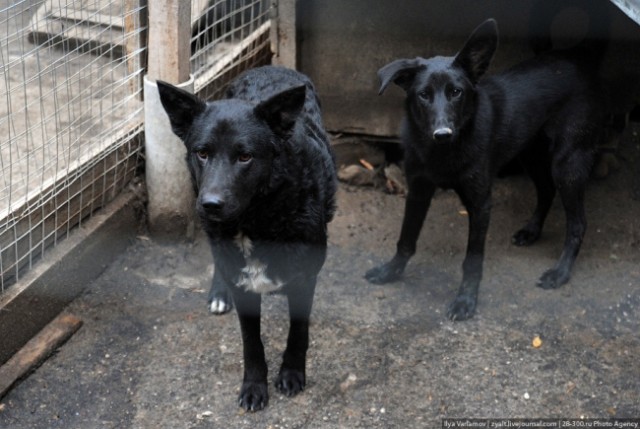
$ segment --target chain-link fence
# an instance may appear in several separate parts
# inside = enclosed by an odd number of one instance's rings
[[[146,0],[0,0],[0,294],[18,280],[42,255],[126,187],[143,163],[143,127],[142,78],[145,72],[146,46]],[[196,90],[202,97],[215,97],[227,81],[241,70],[269,61],[269,4],[264,0],[192,0],[192,71],[196,79]]]

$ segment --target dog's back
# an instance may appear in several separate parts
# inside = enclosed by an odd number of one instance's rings
[[[500,161],[508,161],[532,143],[540,144],[553,142],[560,138],[570,141],[581,140],[568,135],[570,128],[574,133],[593,136],[589,141],[591,145],[600,140],[605,105],[599,78],[599,69],[608,45],[610,22],[606,2],[589,2],[570,0],[560,0],[552,2],[542,0],[535,3],[531,13],[530,43],[536,57],[520,63],[501,73],[485,78],[478,83],[478,92],[484,92],[492,98],[490,108],[498,111],[500,127],[493,132],[498,144],[502,149]],[[573,46],[562,49],[554,49],[550,28],[554,17],[564,9],[573,6],[583,10],[589,18],[585,36]],[[517,145],[508,141],[521,143]]]
[[[591,72],[597,64],[591,64],[569,52],[564,53],[550,52],[524,62],[502,73],[482,79],[477,86],[479,102],[475,120],[478,124],[474,129],[480,134],[476,140],[480,142],[485,141],[493,146],[494,174],[505,164],[532,144],[543,145],[556,139],[570,127],[580,133],[595,135],[599,133],[598,124],[602,123],[601,95],[598,91],[597,81]],[[490,122],[492,127],[480,126],[479,122]]]
[[[304,75],[293,70],[274,66],[267,66],[248,70],[235,79],[228,87],[225,94],[225,98],[230,99],[234,98],[256,103],[263,101],[280,92],[289,88],[302,85],[306,85],[305,114],[310,121],[321,122],[320,103],[313,85],[311,81]]]

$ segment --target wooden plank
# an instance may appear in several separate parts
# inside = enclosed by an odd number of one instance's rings
[[[53,10],[49,16],[50,19],[66,21],[68,23],[73,23],[91,26],[101,26],[111,28],[118,31],[122,31],[125,26],[123,16],[106,15],[83,10],[78,10],[66,7],[61,7],[63,8]]]
[[[196,92],[200,91],[200,89],[207,86],[216,79],[221,79],[223,86],[228,81],[219,78],[234,69],[243,57],[246,57],[250,50],[262,43],[266,42],[269,36],[271,23],[267,21],[236,45],[233,46],[222,54],[211,68],[197,77],[195,84]],[[261,53],[257,51],[253,54],[257,55]],[[246,58],[247,62],[251,58]]]
[[[222,98],[228,84],[242,72],[251,68],[270,64],[272,55],[270,47],[267,43],[258,50],[254,51],[252,55],[233,65],[220,72],[215,79],[207,83],[202,80],[202,84],[196,92],[201,98],[208,100],[213,100]]]
[[[79,49],[83,52],[98,54],[110,53],[115,58],[128,57],[132,52],[136,52],[146,45],[147,31],[147,0],[125,0],[123,11],[120,3],[109,4],[108,0],[100,0],[96,5],[96,0],[84,0],[74,7],[67,7],[60,4],[59,0],[47,0],[38,9],[30,22],[28,40],[34,44],[50,44],[64,50]],[[208,2],[192,2],[178,1],[181,14],[185,16],[189,11],[191,25],[195,24],[208,7]],[[124,43],[120,37],[124,28],[126,36]],[[152,10],[163,3],[154,1]],[[99,13],[103,10],[110,10],[110,15]],[[190,51],[182,49],[181,56]],[[163,33],[166,28],[162,27],[157,30]]]
[[[118,37],[122,30],[116,31],[118,28],[85,25],[81,23],[69,25],[63,20],[59,19],[43,19],[34,17],[31,26],[32,30],[29,34],[28,39],[32,44],[47,44],[62,50],[67,51],[77,50],[84,53],[90,53],[98,55],[109,55],[115,59],[123,58],[124,52],[123,46],[112,42],[123,39]]]
[[[121,58],[124,54],[124,47],[117,42],[122,38],[118,36],[124,27],[124,19],[121,13],[115,16],[101,14],[88,8],[73,8],[61,7],[60,3],[54,0],[48,0],[37,10],[31,21],[28,39],[32,44],[48,44],[63,50],[77,50],[101,55],[107,53],[116,58]]]
[[[23,348],[8,360],[5,364],[0,367],[0,399],[19,381],[44,362],[50,355],[70,338],[82,325],[82,321],[73,315],[60,315],[50,323],[24,346]]]
[[[15,284],[0,296],[0,364],[7,361],[52,320],[95,279],[104,271],[107,266],[129,246],[139,224],[139,212],[141,204],[135,194],[130,192],[123,192],[113,201],[94,215],[79,228],[75,228],[66,239],[47,252],[47,257],[36,264]]]

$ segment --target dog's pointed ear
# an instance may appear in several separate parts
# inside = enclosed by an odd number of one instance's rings
[[[306,95],[306,89],[305,84],[301,86],[290,88],[275,95],[257,105],[254,109],[256,116],[266,122],[274,133],[282,137],[288,137],[291,133],[298,117],[303,108]]]
[[[417,57],[416,59],[400,59],[392,62],[379,69],[377,73],[381,83],[378,95],[382,94],[391,81],[406,91],[410,88],[413,83],[416,74],[423,66],[419,64]]]
[[[161,102],[169,118],[173,132],[184,141],[192,125],[195,118],[204,111],[206,107],[206,103],[198,98],[194,95],[184,90],[162,81],[157,81],[157,84]]]
[[[493,19],[488,19],[477,27],[471,35],[455,58],[454,63],[459,66],[466,72],[473,83],[477,83],[480,78],[487,70],[497,48],[498,40],[498,30],[496,21]]]

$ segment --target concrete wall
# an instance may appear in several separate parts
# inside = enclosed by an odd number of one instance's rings
[[[297,0],[296,5],[296,52],[298,69],[310,76],[317,86],[322,100],[326,126],[330,130],[384,136],[396,136],[402,112],[403,91],[392,87],[382,96],[377,95],[379,85],[375,71],[396,58],[455,54],[475,27],[490,16],[498,20],[500,32],[500,45],[491,71],[499,70],[531,55],[528,43],[530,11],[536,0]],[[629,68],[637,79],[640,69],[638,43],[640,36],[637,25],[609,2],[614,38],[623,43],[610,68],[614,76]],[[583,15],[569,12],[551,27],[555,38],[563,39],[580,36],[585,31],[588,19]]]

